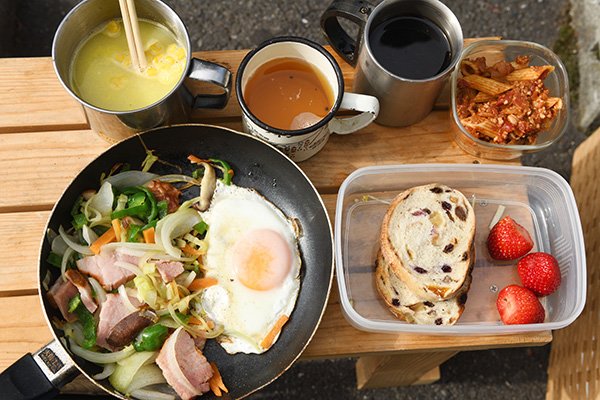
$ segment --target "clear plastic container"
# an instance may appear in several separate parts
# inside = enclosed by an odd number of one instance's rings
[[[501,60],[513,61],[517,56],[524,55],[530,56],[530,65],[552,65],[555,69],[545,78],[544,83],[552,97],[558,97],[562,99],[563,105],[561,110],[548,128],[538,134],[536,142],[530,145],[508,145],[491,143],[475,138],[461,124],[456,109],[457,81],[462,75],[459,67],[456,68],[451,77],[451,106],[450,113],[454,123],[450,129],[455,141],[464,151],[475,156],[489,159],[506,160],[518,158],[525,153],[537,152],[548,147],[558,140],[565,132],[567,125],[569,113],[569,87],[566,69],[558,56],[547,48],[536,43],[510,40],[485,40],[476,42],[466,47],[463,52],[461,61],[467,58],[485,57],[488,65],[492,65]]]
[[[348,321],[358,329],[380,332],[407,332],[433,334],[505,334],[563,328],[575,320],[584,307],[586,286],[585,254],[582,230],[575,200],[569,185],[562,177],[551,170],[531,167],[464,164],[415,164],[364,168],[354,171],[341,185],[337,201],[335,224],[336,270],[342,310]],[[414,325],[398,320],[387,308],[377,291],[374,280],[374,263],[379,246],[380,225],[389,203],[400,192],[408,188],[436,182],[444,184],[459,190],[473,202],[477,221],[475,240],[476,261],[473,270],[473,279],[463,314],[456,324],[451,326]],[[543,251],[552,254],[558,260],[562,277],[562,284],[556,292],[540,299],[546,311],[546,322],[537,324],[503,325],[496,308],[497,293],[508,284],[521,284],[516,268],[516,261],[501,262],[489,258],[486,243],[490,224],[501,204],[505,207],[504,215],[509,215],[529,231],[535,243],[533,251]]]

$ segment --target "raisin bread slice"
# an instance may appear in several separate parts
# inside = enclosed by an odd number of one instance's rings
[[[467,294],[471,281],[471,274],[469,272],[462,286],[454,297],[445,300],[431,301],[424,300],[415,295],[397,275],[390,270],[390,266],[380,254],[377,259],[376,272],[376,285],[379,292],[393,314],[400,319],[409,323],[433,325],[452,325],[459,319],[464,310],[467,299]]]
[[[409,189],[399,194],[392,202],[383,220],[380,239],[381,250],[392,271],[419,297],[431,301],[447,299],[455,295],[462,286],[467,276],[473,257],[471,250],[475,234],[475,216],[472,206],[462,193],[445,185],[435,183]]]

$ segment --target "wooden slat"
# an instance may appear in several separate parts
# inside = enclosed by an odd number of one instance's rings
[[[88,130],[82,131],[65,131],[5,134],[0,134],[0,191],[0,211],[6,212],[33,209],[50,209],[68,184],[79,171],[110,145]]]
[[[35,293],[37,286],[37,267],[40,242],[44,236],[44,228],[50,213],[46,211],[41,212],[31,212],[0,214],[0,252],[3,256],[3,260],[0,266],[0,273],[2,277],[0,281],[0,297]]]
[[[3,256],[0,266],[0,297],[18,295],[31,294],[37,290],[37,267],[40,242],[44,236],[44,229],[50,214],[50,211],[37,211],[33,212],[9,213],[0,213],[0,252]],[[335,194],[323,196],[331,221],[333,222],[336,198]]]
[[[394,129],[373,124],[361,131],[350,135],[332,135],[324,149],[314,157],[299,164],[321,193],[335,193],[344,179],[357,168],[375,165],[417,163],[470,163],[478,159],[465,153],[454,144],[449,133],[449,124],[446,111],[437,111],[432,113],[423,121],[413,126],[401,129]],[[46,132],[42,135],[37,132],[6,134],[0,136],[0,211],[15,211],[31,209],[49,209],[57,200],[64,189],[82,168],[110,145],[88,130]],[[239,130],[242,125],[238,122],[222,124]]]
[[[13,132],[32,132],[37,131],[86,129],[88,125],[83,109],[64,89],[57,78],[50,57],[41,58],[8,58],[0,59],[0,133]],[[227,67],[235,74],[243,57],[249,50],[236,50],[234,51],[207,51],[193,53],[195,57],[215,62]],[[212,122],[216,119],[239,118],[240,109],[234,92],[228,104],[223,110],[200,110],[193,112],[192,117],[194,121]],[[354,71],[350,66],[334,54],[342,70],[348,91],[352,88]],[[478,40],[487,38],[465,39],[465,44]],[[325,47],[333,54],[330,47]],[[193,89],[198,85],[190,85]]]
[[[83,129],[87,126],[87,121],[82,107],[62,87],[55,74],[50,58],[2,58],[0,62],[0,133],[9,132],[18,132],[42,130]]]
[[[404,351],[433,351],[441,349],[454,350],[470,350],[503,347],[542,345],[549,342],[552,337],[549,331],[519,335],[477,336],[431,336],[411,334],[378,334],[359,331],[349,325],[341,314],[337,287],[333,284],[330,300],[324,317],[313,339],[303,354],[302,358],[324,358],[398,353]],[[0,370],[4,369],[25,353],[35,351],[53,338],[44,319],[38,295],[23,296],[0,298],[0,361]]]

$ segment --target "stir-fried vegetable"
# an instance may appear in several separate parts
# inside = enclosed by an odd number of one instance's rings
[[[200,300],[206,288],[218,283],[216,279],[204,276],[203,257],[209,249],[205,237],[209,227],[198,212],[208,208],[218,181],[230,185],[234,172],[225,160],[189,156],[190,161],[198,165],[192,176],[182,174],[181,168],[175,173],[162,176],[149,172],[155,162],[168,165],[149,150],[141,170],[129,170],[125,164],[115,165],[107,175],[102,174],[100,187],[84,191],[74,204],[70,214],[71,226],[59,227],[58,234],[48,229],[47,238],[52,247],[46,261],[61,270],[62,279],[69,284],[76,285],[86,301],[78,293],[68,301],[68,312],[76,314],[78,320],[60,323],[73,354],[104,367],[94,378],[99,380],[108,379],[114,388],[125,394],[140,398],[171,399],[172,395],[152,390],[149,386],[166,382],[155,360],[172,330],[182,328],[194,338],[210,339],[221,335],[224,328],[207,317]],[[118,294],[118,303],[129,316],[135,317],[144,312],[152,315],[145,324],[140,325],[115,349],[112,335],[119,331],[106,332],[102,320],[108,313],[99,311],[115,305],[114,294]],[[214,377],[209,384],[216,394],[227,390],[213,364]],[[79,270],[78,274],[64,274],[70,268]],[[182,203],[179,198],[189,198],[193,192],[192,198]],[[45,289],[51,283],[46,278]],[[113,278],[122,274],[123,280]]]
[[[89,349],[95,346],[97,338],[96,337],[96,323],[93,314],[86,308],[82,302],[79,293],[69,301],[69,306],[68,311],[76,314],[83,327],[83,335],[84,339],[82,345],[84,348]]]
[[[133,343],[135,350],[139,352],[144,351],[153,351],[157,350],[161,348],[168,335],[168,328],[164,326],[159,324],[155,324],[148,327],[141,331]]]

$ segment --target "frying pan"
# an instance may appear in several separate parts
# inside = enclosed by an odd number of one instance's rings
[[[276,343],[266,352],[260,355],[250,354],[228,355],[213,339],[207,342],[204,353],[208,360],[216,362],[230,393],[221,398],[242,398],[273,381],[292,365],[310,341],[322,317],[329,293],[333,272],[333,244],[331,226],[322,200],[306,175],[288,158],[275,148],[251,136],[223,128],[206,125],[180,125],[155,129],[130,138],[111,147],[82,170],[66,189],[52,211],[47,226],[57,232],[59,225],[68,225],[71,219],[70,211],[76,199],[85,189],[98,188],[100,175],[117,163],[128,163],[134,168],[139,167],[146,155],[142,142],[164,161],[181,166],[185,174],[191,174],[192,168],[186,157],[191,154],[204,158],[212,157],[227,160],[235,172],[233,183],[239,186],[255,188],[288,216],[298,220],[302,232],[299,242],[302,260],[300,291],[294,311]],[[126,398],[112,388],[108,380],[94,381],[91,376],[100,372],[101,368],[76,356],[58,339],[65,335],[49,322],[54,318],[62,319],[60,313],[48,304],[44,289],[38,283],[40,298],[48,325],[51,329],[55,340],[33,354],[27,354],[0,375],[0,391],[3,399],[48,399],[58,394],[58,388],[67,383],[80,373],[115,397]],[[45,261],[50,251],[50,244],[43,238],[39,257],[38,282],[42,281],[49,269],[53,276],[52,283],[58,276],[57,270]],[[153,172],[161,174],[172,173],[174,169],[155,162]],[[200,398],[213,398],[212,393],[207,393]]]

